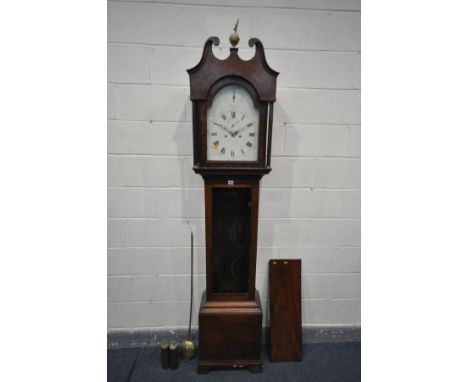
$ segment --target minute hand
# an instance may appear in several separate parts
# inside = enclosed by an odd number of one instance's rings
[[[246,128],[251,126],[250,122],[249,124],[246,125],[237,130],[234,134],[233,137],[237,135],[238,133]]]

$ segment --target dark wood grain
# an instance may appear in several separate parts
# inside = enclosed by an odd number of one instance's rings
[[[242,178],[238,181],[235,177],[234,185],[229,185],[226,179],[217,177],[213,178],[209,177],[205,179],[205,206],[206,262],[206,295],[208,300],[224,301],[239,300],[255,300],[255,294],[256,266],[258,231],[258,214],[259,192],[259,181],[255,178]],[[215,294],[213,288],[214,268],[215,254],[213,250],[213,243],[217,238],[214,237],[213,216],[213,189],[217,188],[226,188],[230,189],[243,188],[248,188],[251,192],[250,225],[249,281],[248,289],[247,293]]]
[[[269,302],[270,306],[269,313],[269,340],[270,360],[273,362],[302,361],[302,330],[301,307],[301,260],[279,259],[269,261]]]
[[[261,372],[261,346],[262,324],[262,311],[258,291],[256,292],[254,300],[238,301],[207,301],[205,292],[203,295],[199,315],[199,373],[204,373],[211,369],[220,368],[242,369],[247,368],[254,372]]]
[[[263,45],[258,39],[250,39],[255,47],[255,56],[246,62],[239,57],[237,48],[231,48],[229,57],[224,60],[217,59],[212,52],[213,43],[218,38],[210,37],[205,44],[201,60],[196,66],[188,70],[190,82],[190,97],[192,101],[193,112],[194,164],[194,172],[202,174],[215,172],[223,169],[236,171],[247,170],[262,175],[270,171],[273,104],[276,100],[276,86],[278,73],[271,68],[266,61]],[[208,161],[206,155],[207,111],[218,91],[226,86],[235,84],[242,87],[250,94],[254,104],[259,112],[259,133],[258,160],[241,162],[217,161]],[[270,110],[269,124],[267,123],[269,111]]]
[[[205,43],[201,61],[194,67],[187,70],[190,77],[190,97],[192,101],[206,100],[211,87],[215,83],[226,76],[242,78],[251,83],[258,93],[260,101],[265,102],[274,102],[276,99],[276,79],[279,73],[271,68],[266,61],[263,45],[258,39],[254,39],[255,51],[254,57],[247,61],[242,60],[238,55],[238,48],[231,48],[229,58],[222,60],[217,59],[213,53],[212,48],[215,38],[210,36]]]
[[[239,57],[237,48],[231,48],[229,57],[224,60],[217,59],[212,52],[213,45],[219,45],[219,38],[211,37],[205,43],[200,63],[188,71],[190,82],[190,97],[193,109],[193,170],[203,177],[205,185],[206,282],[206,290],[203,295],[199,316],[199,373],[204,373],[213,368],[230,368],[237,369],[248,368],[254,372],[260,372],[262,367],[260,351],[262,331],[262,311],[258,293],[255,288],[258,226],[259,184],[262,177],[271,171],[270,164],[271,153],[273,104],[276,100],[276,85],[278,73],[267,64],[262,43],[256,38],[249,40],[249,46],[255,47],[255,56],[246,62]],[[259,113],[258,148],[258,159],[254,161],[207,161],[207,111],[219,90],[230,85],[242,86],[249,94]],[[217,189],[244,189],[237,194],[245,196],[239,209],[229,207],[236,204],[229,201],[228,193]],[[235,277],[235,267],[242,263],[241,277]],[[241,241],[235,230],[241,226],[240,231],[246,239]],[[232,279],[227,271],[225,264],[231,264]],[[213,272],[220,269],[215,280]],[[249,190],[250,200],[246,195],[245,189]],[[227,223],[233,218],[234,223]]]

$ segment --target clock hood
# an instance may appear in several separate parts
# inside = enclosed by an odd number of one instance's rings
[[[201,60],[195,67],[187,70],[190,78],[190,97],[192,101],[197,101],[206,100],[211,87],[218,81],[227,77],[236,77],[241,78],[247,81],[254,87],[257,92],[261,102],[275,102],[276,98],[276,83],[279,72],[272,69],[267,63],[263,46],[260,40],[252,37],[249,41],[249,46],[256,48],[255,55],[249,60],[245,61],[238,57],[238,48],[231,48],[229,57],[224,60],[220,60],[213,55],[212,46],[219,46],[219,37],[209,37],[205,43]]]

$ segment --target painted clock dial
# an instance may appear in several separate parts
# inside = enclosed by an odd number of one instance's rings
[[[215,96],[211,105],[207,111],[207,161],[258,161],[259,110],[255,107],[252,99],[250,95],[242,86],[236,85],[228,85],[219,90]]]

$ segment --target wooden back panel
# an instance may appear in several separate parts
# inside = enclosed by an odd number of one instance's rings
[[[269,261],[269,339],[270,361],[275,362],[302,361],[302,328],[301,305],[301,260],[281,259],[274,259]]]

